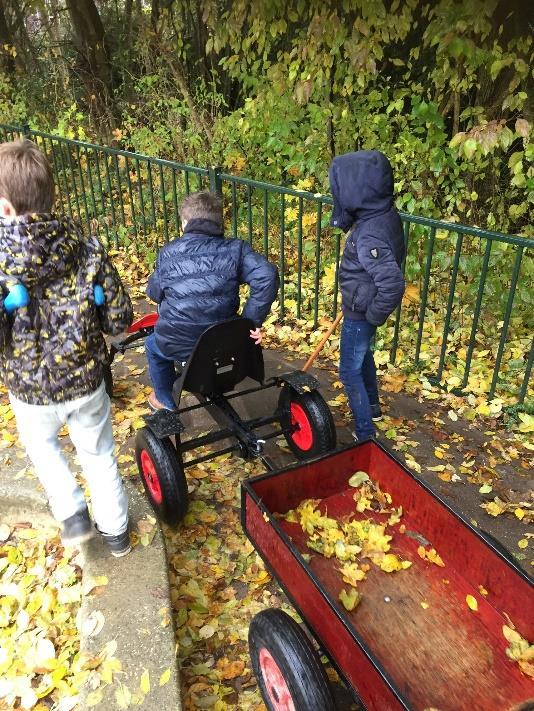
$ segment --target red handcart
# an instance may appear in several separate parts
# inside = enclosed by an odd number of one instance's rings
[[[419,478],[412,474],[381,445],[372,440],[305,463],[242,482],[242,524],[245,532],[319,644],[361,705],[370,711],[525,711],[534,709],[534,683],[505,652],[509,644],[503,634],[503,626],[514,626],[525,639],[534,639],[534,600],[532,579],[521,570],[500,544],[454,511]],[[340,521],[354,515],[354,490],[347,482],[357,470],[363,470],[404,510],[402,522],[393,526],[392,551],[413,563],[409,569],[389,574],[374,566],[361,584],[362,601],[351,613],[338,600],[343,583],[335,560],[310,551],[302,527],[281,517],[306,499],[320,499],[319,508]],[[299,625],[281,610],[271,609],[259,613],[250,624],[249,639],[252,663],[268,711],[329,711],[336,707],[317,651]],[[430,564],[416,553],[420,545],[434,547],[445,566]],[[372,517],[373,511],[358,515]]]

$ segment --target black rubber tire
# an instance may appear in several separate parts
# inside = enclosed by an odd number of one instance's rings
[[[105,388],[110,400],[113,396],[113,376],[111,368],[110,355],[109,350],[106,343],[105,345],[105,350],[106,358],[105,362],[103,366],[103,379],[105,384]]]
[[[274,659],[288,688],[296,711],[335,711],[335,706],[327,675],[318,655],[307,635],[291,617],[280,609],[267,609],[257,614],[251,621],[248,637],[249,649],[252,665],[263,699],[269,711],[276,711],[276,707],[272,704],[260,664],[260,651],[265,648]]]
[[[188,504],[188,489],[181,458],[169,438],[158,439],[148,427],[137,430],[136,441],[136,459],[141,479],[147,495],[159,519],[171,525],[177,525],[183,518],[187,512]],[[143,449],[147,452],[154,465],[162,495],[161,503],[155,500],[146,482],[141,461],[141,456]]]
[[[103,368],[103,376],[106,391],[110,399],[113,397],[113,376],[110,363],[106,363]]]
[[[279,406],[281,413],[281,426],[288,429],[291,425],[290,407],[292,402],[298,404],[305,413],[312,431],[312,445],[306,449],[301,448],[294,440],[291,434],[285,434],[286,441],[293,454],[300,460],[311,458],[332,451],[336,445],[336,430],[331,411],[321,394],[317,391],[299,394],[288,386],[284,386],[279,398]]]

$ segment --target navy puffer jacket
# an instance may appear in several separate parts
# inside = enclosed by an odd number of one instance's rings
[[[329,171],[330,186],[334,201],[334,207],[331,224],[348,232],[339,272],[339,278],[344,316],[351,319],[366,320],[376,326],[383,324],[401,301],[406,286],[401,268],[405,253],[405,246],[401,220],[393,202],[393,173],[388,159],[381,152],[373,150],[348,153],[334,158]]]
[[[250,294],[241,316],[251,319],[257,327],[262,325],[277,294],[279,284],[278,269],[240,239],[224,239],[222,230],[216,223],[201,219],[192,219],[187,222],[183,237],[174,240],[161,249],[158,255],[155,270],[148,282],[147,295],[159,305],[159,317],[155,330],[156,342],[163,354],[176,360],[187,360],[199,336],[210,326],[237,315],[240,306],[239,289],[241,284],[250,284]]]

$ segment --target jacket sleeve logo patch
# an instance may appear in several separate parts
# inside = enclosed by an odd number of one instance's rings
[[[379,252],[378,248],[373,248],[370,250],[370,254],[372,258],[377,259],[379,256]]]

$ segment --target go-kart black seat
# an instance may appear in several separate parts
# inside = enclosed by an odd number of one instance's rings
[[[262,349],[250,338],[250,331],[256,328],[250,319],[234,318],[209,327],[199,338],[192,353],[173,386],[173,395],[175,403],[179,406],[182,390],[195,394],[211,397],[232,391],[240,382],[249,377],[261,384],[264,379],[264,367]]]

